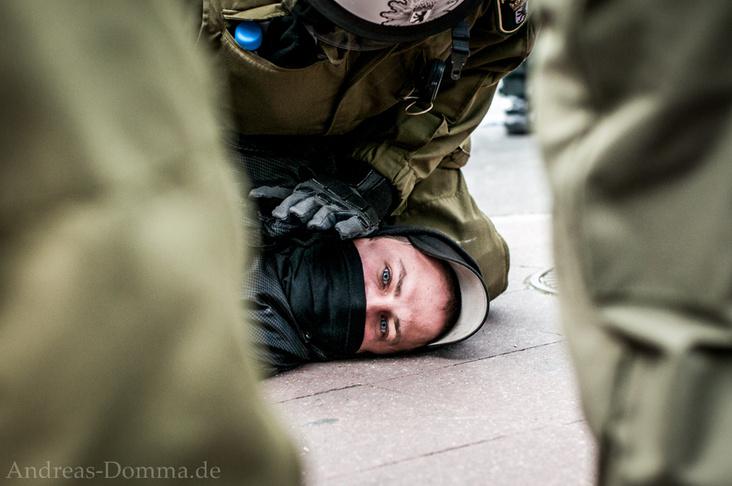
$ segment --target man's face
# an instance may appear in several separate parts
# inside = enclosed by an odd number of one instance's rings
[[[438,261],[421,253],[404,238],[375,237],[353,240],[363,265],[366,301],[366,318],[363,341],[358,352],[367,352],[383,354],[414,349],[429,343],[439,336],[447,321],[448,283],[444,268]]]

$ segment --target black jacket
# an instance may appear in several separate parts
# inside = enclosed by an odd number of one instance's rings
[[[247,268],[242,291],[242,299],[251,325],[249,334],[252,341],[256,359],[268,375],[291,369],[305,362],[329,360],[328,356],[309,341],[307,333],[299,327],[290,308],[284,287],[277,270],[295,246],[306,244],[325,235],[287,225],[271,217],[271,211],[280,201],[257,201],[254,208],[246,209],[243,217],[250,248],[251,259]],[[337,164],[337,144],[332,141],[318,143],[315,139],[308,137],[237,137],[232,143],[238,170],[247,181],[246,187],[273,186],[295,187],[299,183],[316,176],[329,175],[348,181],[359,177],[370,168],[355,161],[348,164]]]
[[[243,297],[251,330],[250,334],[256,359],[268,375],[291,369],[305,362],[326,360],[327,356],[309,343],[306,335],[299,327],[291,311],[282,285],[276,273],[276,259],[287,256],[285,251],[278,254],[268,253],[255,256],[248,270],[244,284]]]

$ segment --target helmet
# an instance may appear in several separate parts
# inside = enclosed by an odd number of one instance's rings
[[[479,4],[481,0],[304,0],[331,22],[342,29],[358,36],[378,42],[395,43],[419,40],[452,28],[471,13],[474,8]]]

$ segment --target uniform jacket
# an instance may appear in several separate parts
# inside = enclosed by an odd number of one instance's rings
[[[344,141],[345,160],[366,162],[391,181],[397,193],[389,223],[428,227],[442,231],[456,241],[478,261],[493,298],[505,290],[508,281],[509,257],[507,245],[470,195],[460,169],[469,160],[469,136],[487,112],[499,80],[523,61],[533,44],[534,30],[529,20],[512,29],[504,26],[507,11],[523,1],[485,0],[470,17],[470,55],[458,81],[452,81],[446,73],[431,111],[415,116],[404,112],[410,101],[405,99],[422,83],[419,79],[432,59],[449,59],[452,42],[451,32],[446,31],[421,41],[398,44],[376,51],[349,51],[321,45],[323,59],[301,68],[284,68],[237,46],[230,30],[239,21],[273,19],[287,14],[293,0],[280,3],[269,0],[204,0],[201,35],[212,44],[229,90],[225,103],[237,132],[248,135],[303,136]]]
[[[370,164],[392,181],[402,197],[397,211],[403,210],[416,183],[430,175],[439,166],[460,167],[467,161],[469,150],[468,137],[486,113],[500,78],[520,64],[528,54],[533,40],[533,29],[528,23],[514,32],[502,32],[499,16],[500,4],[506,0],[486,0],[471,17],[470,56],[459,81],[453,82],[446,78],[431,111],[419,116],[406,115],[404,98],[414,89],[427,62],[434,58],[449,59],[451,36],[449,30],[421,41],[401,44],[380,51],[362,52],[326,48],[327,58],[304,68],[294,69],[283,68],[237,46],[226,24],[244,20],[261,20],[285,14],[287,5],[265,0],[205,0],[203,33],[218,47],[231,89],[228,105],[238,132],[246,134],[309,135],[351,135],[353,140],[353,156]]]

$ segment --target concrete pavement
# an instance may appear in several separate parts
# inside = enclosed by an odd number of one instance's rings
[[[490,214],[511,248],[512,266],[508,291],[492,303],[489,322],[470,340],[432,352],[394,358],[365,359],[308,365],[265,381],[264,387],[300,449],[306,469],[306,482],[311,485],[578,485],[593,484],[594,446],[581,415],[572,371],[558,321],[556,297],[529,286],[529,278],[551,266],[549,200],[535,141],[530,137],[507,137],[491,115],[473,137],[473,154],[465,172],[471,191],[485,213]]]

